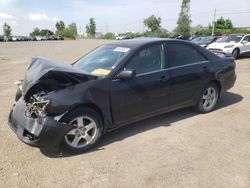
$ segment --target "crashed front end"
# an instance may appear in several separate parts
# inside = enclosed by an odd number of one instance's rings
[[[94,77],[90,77],[72,68],[71,66],[53,62],[43,58],[32,58],[32,62],[27,71],[24,80],[16,82],[17,90],[15,99],[16,101],[11,110],[8,121],[11,128],[16,134],[20,140],[29,145],[41,148],[52,150],[57,149],[64,137],[64,135],[73,127],[65,123],[59,121],[63,114],[67,112],[67,105],[53,110],[53,102],[50,98],[50,96],[57,97],[57,92],[87,81],[91,79],[95,79]],[[68,99],[59,99],[63,101]]]
[[[29,145],[41,148],[48,149],[53,149],[57,148],[62,140],[65,133],[69,131],[71,128],[69,125],[56,121],[53,116],[42,116],[35,114],[36,112],[30,113],[32,111],[22,97],[21,97],[13,107],[9,115],[9,124],[11,128],[16,134],[20,140]],[[57,128],[60,127],[60,129]]]

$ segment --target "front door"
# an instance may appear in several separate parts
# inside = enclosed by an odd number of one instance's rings
[[[245,41],[247,42],[242,44],[242,49],[241,53],[245,53],[250,52],[250,36],[245,36],[243,40],[241,41]]]
[[[126,80],[114,79],[111,84],[111,106],[113,119],[115,124],[117,125],[131,122],[136,120],[143,119],[143,117],[159,111],[168,107],[168,97],[169,91],[168,80],[169,76],[167,70],[164,70],[165,66],[165,53],[164,46],[161,42],[160,44],[155,44],[144,48],[137,51],[134,55],[124,67],[124,69],[134,69],[136,72],[136,76],[132,78]]]

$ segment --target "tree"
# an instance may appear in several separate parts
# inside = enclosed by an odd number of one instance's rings
[[[61,20],[59,21],[57,21],[55,26],[57,30],[57,32],[61,32],[65,30],[65,25],[63,21]]]
[[[9,36],[10,38],[12,30],[11,27],[6,23],[4,23],[3,26],[3,30],[4,36],[8,38]]]
[[[46,29],[42,29],[40,32],[40,36],[50,36],[54,34],[51,30]]]
[[[36,27],[37,28],[34,28],[32,32],[30,34],[31,37],[38,36],[40,36],[40,29]]]
[[[145,26],[149,28],[151,32],[153,32],[157,31],[161,29],[161,19],[159,16],[158,18],[154,15],[151,16],[145,19],[144,20],[143,22]]]
[[[103,39],[115,39],[115,34],[110,32],[107,33],[99,38]]]
[[[191,26],[190,11],[190,0],[182,0],[181,10],[179,14],[179,17],[177,22],[177,26],[175,30],[175,31],[177,35],[190,36],[191,31],[191,27],[190,24]]]
[[[72,23],[68,25],[68,28],[70,32],[71,32],[73,36],[76,36],[77,34],[77,27],[76,23],[72,22]]]
[[[225,19],[222,17],[218,19],[217,19],[215,23],[215,29],[233,29],[233,25],[231,20],[229,19]]]
[[[64,31],[60,32],[60,35],[67,38],[71,39],[75,39],[77,34],[77,28],[76,23],[72,23],[70,24],[69,24],[67,28],[64,29]]]
[[[94,18],[90,18],[89,20],[89,24],[86,25],[86,32],[89,36],[94,37],[95,37],[96,31],[96,24]]]

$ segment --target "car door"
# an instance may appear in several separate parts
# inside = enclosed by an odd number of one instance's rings
[[[245,52],[250,52],[250,36],[246,36],[244,40],[248,41],[247,42],[246,44],[245,42]]]
[[[168,81],[169,74],[165,69],[165,51],[163,43],[160,43],[148,46],[147,46],[137,51],[127,63],[124,67],[124,69],[136,71],[136,75],[132,78],[126,80],[122,80],[115,78],[112,80],[111,87],[111,105],[113,120],[116,125],[122,124],[130,122],[137,120],[142,119],[146,116],[160,111],[167,108],[168,104],[168,96],[169,92]]]
[[[182,106],[186,106],[194,102],[196,96],[209,80],[211,76],[209,71],[212,67],[210,62],[194,47],[190,44],[183,42],[172,41],[174,42],[167,42],[166,45],[168,57],[168,68],[170,77],[169,82],[170,91],[169,102],[169,106],[172,108],[177,108]]]

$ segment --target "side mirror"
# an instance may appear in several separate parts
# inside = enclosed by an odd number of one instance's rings
[[[124,70],[120,72],[117,76],[117,78],[123,80],[131,78],[135,76],[136,75],[136,71],[134,70]]]
[[[245,44],[249,42],[245,40],[244,40],[243,39],[242,44]]]

